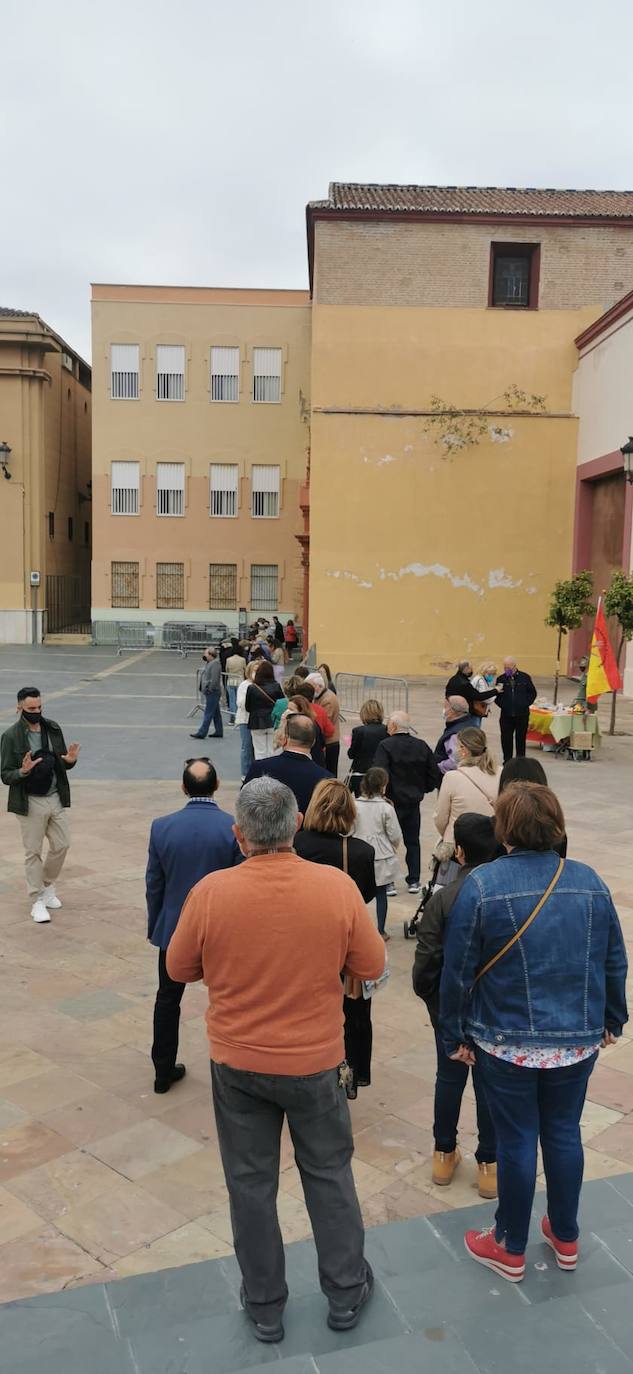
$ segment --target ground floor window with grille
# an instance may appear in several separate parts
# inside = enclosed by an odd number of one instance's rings
[[[250,605],[252,610],[262,610],[273,611],[278,608],[278,565],[251,565],[251,592]]]
[[[111,563],[111,603],[113,608],[139,608],[139,562],[117,561]]]
[[[209,564],[209,609],[237,609],[237,565],[231,564]]]
[[[184,563],[156,563],[156,605],[158,609],[184,609]]]

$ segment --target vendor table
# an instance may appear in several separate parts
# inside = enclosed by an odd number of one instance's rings
[[[527,738],[530,742],[541,744],[562,745],[567,741],[569,749],[574,749],[574,736],[583,734],[591,736],[590,750],[598,743],[600,737],[597,713],[586,712],[579,713],[570,711],[556,712],[549,708],[533,706],[530,711]],[[575,747],[587,751],[587,745],[584,740]]]

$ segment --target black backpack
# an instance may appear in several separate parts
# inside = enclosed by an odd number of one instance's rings
[[[45,725],[42,721],[41,730],[43,747],[32,753],[32,759],[40,759],[41,761],[24,780],[25,789],[29,795],[38,796],[46,795],[56,777],[56,756],[49,748],[49,740]]]

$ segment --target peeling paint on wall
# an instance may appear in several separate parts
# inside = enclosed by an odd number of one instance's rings
[[[388,571],[383,568],[379,569],[379,576],[381,580],[389,579],[397,581],[403,577],[411,575],[417,577],[435,576],[442,579],[447,578],[455,588],[465,587],[479,595],[483,595],[483,588],[466,574],[460,576],[451,572],[449,568],[441,564],[423,565],[419,563],[411,563],[395,571]]]
[[[515,580],[502,568],[490,570],[488,577],[488,587],[492,589],[500,587],[513,589],[522,586],[522,579]]]
[[[373,583],[362,579],[356,574],[348,570],[327,570],[326,576],[336,579],[343,579],[351,581],[357,584],[360,589],[373,589]]]
[[[494,443],[506,443],[513,437],[514,431],[510,428],[504,428],[501,426],[490,426],[489,430],[491,441]]]

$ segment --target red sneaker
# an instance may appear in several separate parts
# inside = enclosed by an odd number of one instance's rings
[[[518,1282],[523,1279],[525,1272],[525,1256],[512,1254],[507,1251],[505,1245],[497,1242],[495,1238],[495,1226],[479,1233],[473,1230],[467,1232],[464,1239],[467,1252],[474,1260],[491,1269],[502,1277],[511,1282]]]
[[[578,1241],[568,1242],[560,1241],[554,1234],[547,1214],[542,1220],[541,1227],[543,1236],[546,1242],[554,1251],[559,1269],[566,1271],[573,1271],[576,1267],[578,1259]]]

